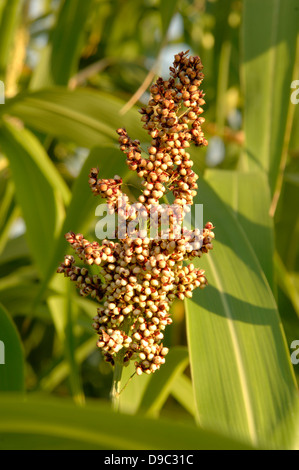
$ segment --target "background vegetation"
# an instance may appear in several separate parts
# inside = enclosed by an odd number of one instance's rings
[[[298,46],[299,5],[297,0],[0,0],[0,78],[5,84],[6,102],[0,106],[0,339],[5,346],[5,364],[0,364],[0,448],[204,449],[213,448],[293,448],[298,446],[296,427],[298,420],[298,365],[291,364],[292,342],[299,339],[298,317],[299,313],[299,106],[291,103],[291,82],[299,77]],[[204,131],[209,142],[208,149],[191,149],[196,171],[200,174],[198,202],[204,204],[204,219],[214,222],[216,238],[213,252],[200,264],[205,269],[210,285],[184,304],[178,301],[173,307],[174,322],[167,333],[166,344],[171,348],[165,365],[154,376],[134,377],[121,395],[121,414],[112,413],[108,399],[112,378],[111,367],[102,360],[91,325],[97,305],[81,296],[55,272],[67,249],[63,234],[69,230],[80,232],[94,240],[96,203],[87,184],[89,169],[98,165],[104,178],[118,173],[125,179],[127,192],[134,198],[136,182],[128,172],[117,143],[116,128],[123,127],[146,146],[148,134],[142,129],[138,107],[148,99],[148,87],[157,75],[166,75],[175,53],[187,50],[200,56],[204,65],[206,102]],[[127,368],[123,380],[124,385],[132,370]]]

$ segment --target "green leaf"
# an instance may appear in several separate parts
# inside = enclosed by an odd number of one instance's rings
[[[45,267],[51,258],[54,237],[60,227],[63,210],[63,200],[68,201],[69,193],[67,187],[42,147],[34,136],[28,131],[8,123],[3,123],[0,129],[1,145],[9,161],[15,186],[17,200],[21,208],[26,225],[27,239],[33,256],[38,266],[41,277],[43,277]]]
[[[184,374],[179,374],[181,375],[176,376],[171,386],[171,394],[190,414],[195,417],[196,415],[196,408],[191,380]]]
[[[239,442],[215,432],[201,430],[192,425],[170,420],[161,419],[157,420],[141,417],[113,413],[104,401],[94,405],[90,403],[84,407],[76,407],[67,400],[61,399],[47,399],[36,396],[28,396],[24,401],[19,397],[1,395],[0,404],[0,449],[73,449],[133,450],[204,449],[251,449],[247,445]]]
[[[278,448],[294,447],[294,433],[295,423],[298,418],[298,398],[295,383],[295,379],[284,334],[274,298],[255,254],[242,228],[233,212],[216,194],[206,182],[200,181],[201,197],[204,202],[204,210],[216,227],[216,238],[213,251],[194,263],[205,269],[209,284],[205,291],[195,290],[192,299],[186,302],[188,341],[198,421],[204,428],[208,427],[248,441],[254,445]]]
[[[56,23],[50,35],[50,39],[42,53],[42,57],[36,69],[30,84],[31,89],[45,88],[46,86],[61,85],[67,85],[70,77],[77,69],[81,51],[85,24],[90,12],[91,6],[94,0],[86,0],[83,2],[79,0],[67,1],[62,2]]]
[[[0,392],[7,391],[15,392],[24,390],[24,358],[22,345],[17,330],[6,309],[0,304]]]
[[[296,39],[298,31],[299,13],[297,0],[244,0],[244,9],[242,27],[243,61],[244,109],[244,118],[246,165],[251,169],[261,169],[268,175],[271,191],[273,195],[278,175],[285,135],[288,109],[291,104],[290,99],[292,77],[296,54]]]
[[[274,288],[273,271],[274,238],[273,229],[273,221],[269,214],[270,202],[271,204],[269,188],[266,176],[260,172],[242,172],[223,170],[213,170],[206,171],[205,177],[215,192],[228,207],[232,209],[238,221],[242,227],[251,245],[272,289]]]
[[[96,91],[85,89],[70,91],[62,87],[57,87],[46,90],[20,95],[0,107],[0,113],[6,113],[20,118],[26,125],[51,136],[59,138],[65,138],[81,146],[89,148],[106,144],[117,143],[118,138],[115,130],[124,126],[133,139],[145,140],[147,136],[141,125],[140,119],[135,108],[131,110],[124,116],[119,115],[124,102],[114,96]]]
[[[29,252],[27,244],[24,235],[21,235],[15,238],[11,238],[7,243],[4,252],[1,253],[0,258],[0,264],[9,263],[16,261],[19,258],[23,259],[25,258],[29,258]]]
[[[63,371],[67,377],[69,383],[71,394],[77,404],[83,404],[85,400],[84,393],[82,389],[82,383],[79,363],[76,356],[77,340],[76,328],[77,322],[77,305],[74,300],[74,293],[70,284],[69,279],[56,276],[51,283],[51,288],[55,288],[59,289],[59,294],[50,295],[47,299],[47,304],[49,308],[58,337],[64,347],[65,367],[59,367],[53,374],[53,370],[50,376],[54,375],[54,381],[63,377]],[[50,383],[53,387],[53,382],[50,378]],[[46,379],[46,383],[49,383],[49,380]],[[40,295],[40,288],[38,293]]]
[[[63,300],[63,311],[59,312],[64,316],[65,324],[65,355],[69,365],[69,378],[71,391],[73,396],[76,403],[81,404],[85,402],[84,393],[82,387],[82,382],[80,372],[80,368],[75,356],[76,346],[75,329],[76,313],[75,304],[76,303],[72,302],[70,289],[71,287],[69,283],[65,285],[65,290]]]
[[[38,273],[34,264],[22,266],[22,257],[16,257],[5,264],[1,264],[0,291],[0,296],[1,302],[5,308],[9,311],[11,316],[25,316],[28,318],[41,318],[43,322],[49,324],[51,320],[49,311],[44,303],[41,303],[35,311],[32,307],[35,299],[40,289],[38,282]],[[45,297],[53,295],[53,291],[48,288],[45,292]],[[12,243],[12,247],[18,246]]]
[[[28,318],[41,318],[44,322],[51,323],[51,318],[49,312],[43,304],[38,305],[36,309],[31,308],[40,289],[38,284],[33,282],[21,282],[10,286],[4,287],[0,286],[0,295],[1,301],[6,309],[14,316],[24,315]],[[49,296],[52,292],[45,291],[45,296]],[[18,294],[16,297],[16,291]]]

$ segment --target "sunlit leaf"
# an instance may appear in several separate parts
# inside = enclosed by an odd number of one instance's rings
[[[208,170],[205,175],[209,183],[215,192],[228,207],[232,209],[239,223],[242,227],[251,245],[272,289],[274,288],[273,271],[274,237],[273,230],[273,221],[269,215],[269,211],[271,200],[267,178],[260,172],[242,172],[223,170]]]
[[[259,169],[264,171],[268,176],[272,195],[273,194],[279,170],[285,135],[288,110],[289,106],[293,106],[290,100],[291,91],[290,86],[292,81],[296,52],[296,38],[298,33],[299,13],[297,0],[244,0],[244,9],[242,26],[243,63],[244,103],[244,118],[246,165],[251,169]]]
[[[207,183],[200,181],[201,198],[204,202],[204,211],[216,226],[215,231],[217,238],[213,251],[194,263],[205,269],[209,284],[205,291],[195,290],[193,298],[186,303],[187,311],[187,324],[191,366],[197,410],[197,419],[201,426],[214,428],[249,441],[257,445],[265,445],[276,448],[294,446],[294,431],[298,402],[294,375],[283,331],[274,298],[255,254],[242,228],[233,212],[215,193]]]
[[[62,87],[57,87],[45,90],[20,95],[6,104],[0,107],[0,113],[7,113],[18,117],[29,127],[58,138],[66,138],[81,146],[89,148],[106,144],[117,143],[116,128],[125,127],[133,139],[145,140],[148,134],[142,129],[139,116],[135,109],[128,112],[125,116],[121,116],[119,112],[124,103],[116,97],[102,92],[85,89],[70,91]]]
[[[8,157],[14,181],[17,199],[22,211],[26,226],[27,239],[33,256],[38,266],[42,278],[44,274],[44,269],[51,256],[51,252],[53,245],[53,240],[57,230],[59,229],[63,213],[63,200],[67,201],[69,194],[68,189],[44,150],[35,137],[28,130],[22,129],[8,122],[1,125],[0,132],[2,149]]]
[[[196,409],[192,384],[191,380],[184,374],[181,374],[176,376],[171,386],[171,394],[190,414],[195,417],[196,413]]]

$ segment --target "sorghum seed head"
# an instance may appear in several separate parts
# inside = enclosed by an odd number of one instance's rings
[[[99,179],[99,169],[92,168],[88,176],[88,183],[94,195],[106,199],[111,215],[115,212],[129,222],[134,221],[141,215],[146,221],[153,208],[157,209],[157,225],[164,214],[169,215],[169,226],[158,240],[149,238],[148,228],[135,229],[127,237],[116,242],[103,240],[101,246],[96,242],[91,243],[80,234],[69,232],[65,236],[75,253],[87,267],[75,267],[75,257],[67,255],[57,271],[75,282],[82,296],[90,295],[96,302],[103,302],[98,309],[92,325],[98,336],[97,346],[102,349],[106,361],[113,365],[120,350],[125,364],[134,359],[137,375],[154,373],[164,362],[169,349],[162,345],[165,327],[171,323],[170,306],[174,299],[190,298],[195,287],[204,288],[207,284],[204,271],[196,268],[193,263],[183,267],[184,262],[191,262],[194,257],[200,257],[211,250],[214,237],[213,224],[209,221],[202,230],[187,231],[177,237],[175,230],[175,213],[170,213],[159,203],[166,193],[172,192],[175,204],[182,209],[179,215],[180,222],[197,195],[197,176],[192,170],[193,163],[187,149],[192,143],[198,146],[208,145],[200,128],[205,119],[200,116],[204,104],[203,93],[199,88],[203,78],[200,57],[188,57],[187,51],[175,55],[169,80],[158,79],[150,88],[151,96],[149,103],[140,110],[143,126],[150,136],[151,142],[148,148],[148,157],[144,154],[139,141],[131,139],[124,128],[117,129],[120,150],[126,155],[126,163],[142,180],[143,190],[136,205],[131,205],[127,196],[121,191],[122,179],[118,174],[112,179]],[[93,264],[99,275],[91,275],[88,268]],[[183,105],[189,108],[184,112],[180,111]]]

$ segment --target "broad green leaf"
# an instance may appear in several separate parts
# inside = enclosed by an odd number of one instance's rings
[[[22,449],[33,450],[38,448],[47,449],[66,449],[141,450],[148,450],[221,449],[251,449],[248,445],[224,436],[219,433],[201,430],[194,426],[175,421],[163,419],[156,420],[147,418],[113,413],[105,403],[89,403],[84,407],[76,407],[67,400],[63,399],[47,399],[36,396],[29,396],[23,400],[18,396],[14,397],[1,395],[0,400],[0,449]]]
[[[54,237],[60,227],[63,210],[63,200],[67,202],[69,195],[67,187],[42,147],[34,136],[29,131],[20,128],[7,122],[0,127],[1,146],[9,161],[15,186],[17,200],[21,208],[26,225],[28,243],[42,278],[44,274],[44,270],[51,257]]]
[[[284,143],[288,110],[291,104],[290,97],[291,92],[290,87],[292,80],[296,51],[296,38],[298,33],[299,13],[298,0],[244,0],[243,24],[242,29],[243,58],[244,114],[246,165],[251,169],[262,169],[268,176],[272,195],[274,193]]]
[[[269,215],[270,202],[270,197],[269,188],[266,176],[260,172],[243,172],[220,170],[208,170],[205,174],[207,180],[217,195],[222,199],[223,203],[230,207],[233,211],[244,231],[252,247],[267,278],[269,285],[273,290],[273,262],[274,246],[273,223],[272,219]]]
[[[195,290],[192,298],[186,302],[188,339],[191,366],[198,421],[203,428],[211,428],[248,441],[255,445],[277,448],[291,448],[295,445],[294,440],[295,424],[298,419],[298,399],[294,375],[284,334],[274,298],[254,251],[234,213],[216,194],[206,182],[200,181],[201,201],[204,201],[204,213],[215,224],[216,238],[213,251],[194,263],[206,270],[209,286],[203,291]]]
[[[45,90],[20,95],[0,107],[0,113],[6,113],[20,118],[26,125],[51,136],[59,138],[65,138],[81,146],[89,148],[106,144],[117,143],[116,129],[122,127],[126,128],[132,139],[146,140],[147,134],[142,128],[139,115],[135,108],[131,110],[124,116],[120,116],[120,110],[124,104],[120,99],[106,93],[85,89],[70,91],[62,87],[57,87]]]
[[[179,374],[181,375],[176,376],[171,386],[171,394],[190,414],[195,417],[196,413],[196,409],[193,390],[192,383],[190,379],[184,374]]]
[[[145,413],[145,415],[154,417],[158,415],[161,409],[171,392],[172,384],[176,377],[182,373],[188,364],[188,352],[187,348],[178,346],[171,348],[166,358],[166,362],[157,373],[155,373],[149,382],[141,401],[139,408],[141,412]]]
[[[49,41],[42,52],[42,57],[36,69],[30,84],[30,89],[44,88],[48,86],[59,85],[67,85],[68,81],[72,74],[76,72],[80,56],[84,31],[84,27],[90,11],[93,0],[86,0],[83,2],[79,0],[62,1],[56,23],[50,35]]]
[[[23,391],[24,389],[24,358],[22,345],[17,330],[6,309],[0,304],[0,391],[12,392]]]

